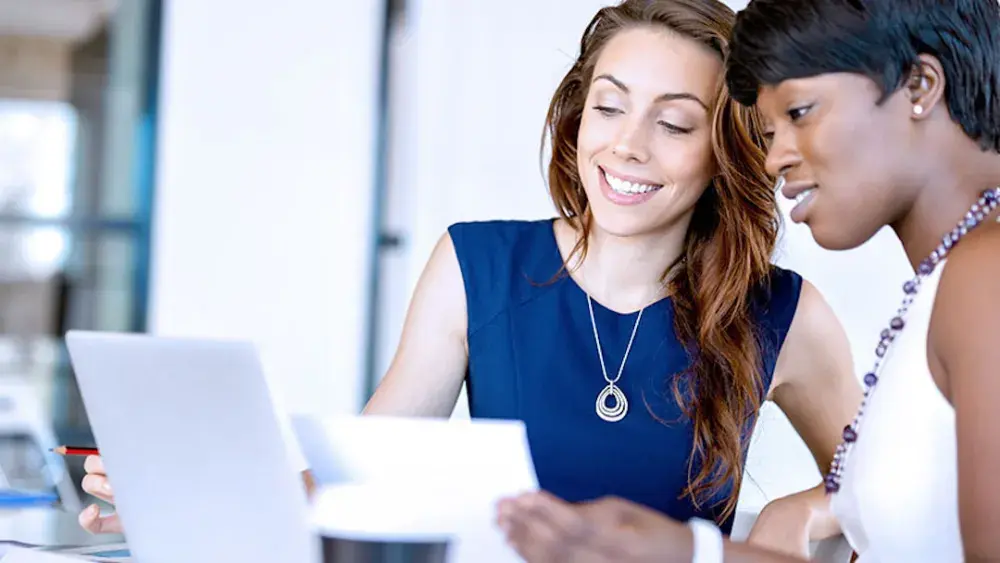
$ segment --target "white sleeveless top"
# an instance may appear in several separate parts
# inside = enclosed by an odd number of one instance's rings
[[[870,398],[858,431],[858,439],[848,454],[839,491],[833,496],[832,507],[849,541],[859,555],[859,563],[923,562],[946,563],[963,561],[963,551],[958,519],[956,430],[954,409],[940,392],[932,378],[927,359],[927,341],[930,319],[944,262],[924,281],[906,316],[906,326],[890,347],[876,387]]]

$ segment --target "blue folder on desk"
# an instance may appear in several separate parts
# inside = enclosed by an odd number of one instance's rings
[[[51,506],[59,502],[60,498],[55,492],[47,491],[27,491],[8,489],[0,489],[0,510],[4,509],[46,506]]]

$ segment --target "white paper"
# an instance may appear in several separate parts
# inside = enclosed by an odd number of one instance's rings
[[[524,427],[520,421],[452,420],[374,416],[316,418],[299,416],[292,418],[297,438],[321,489],[314,503],[314,524],[325,533],[347,537],[383,538],[388,540],[451,535],[450,563],[506,563],[520,560],[506,544],[503,534],[496,526],[496,504],[501,498],[539,489]]]

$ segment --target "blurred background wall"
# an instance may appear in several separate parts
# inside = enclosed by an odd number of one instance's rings
[[[90,433],[60,338],[70,327],[139,332],[147,327],[155,138],[155,123],[160,33],[160,4],[144,0],[0,0],[0,484],[17,488],[41,488],[54,482],[66,483],[62,462],[45,452],[55,441],[90,441]]]
[[[574,56],[582,30],[603,0],[510,0],[501,3],[460,0],[294,0],[0,0],[0,385],[0,394],[26,388],[59,442],[87,441],[89,432],[59,338],[69,328],[135,331],[172,335],[252,339],[259,345],[266,370],[292,412],[357,413],[391,360],[410,293],[437,237],[455,220],[551,217],[537,149],[549,97]],[[776,262],[801,272],[824,292],[848,330],[859,366],[867,365],[873,338],[889,315],[907,266],[894,238],[885,232],[859,250],[837,254],[819,249],[803,227],[786,224]],[[768,405],[752,449],[744,509],[818,482],[808,452],[778,410]],[[455,416],[468,416],[461,402]]]

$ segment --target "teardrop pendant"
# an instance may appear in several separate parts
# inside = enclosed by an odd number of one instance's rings
[[[628,412],[628,402],[623,390],[610,382],[597,397],[596,406],[597,415],[606,422],[616,422],[622,420]],[[613,406],[608,406],[608,399],[613,399]]]

